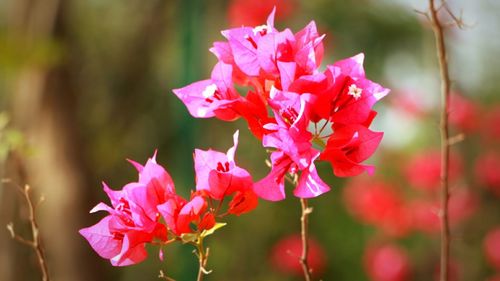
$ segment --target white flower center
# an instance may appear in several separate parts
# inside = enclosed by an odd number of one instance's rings
[[[356,100],[360,98],[362,94],[362,89],[358,88],[355,84],[351,84],[348,89],[348,95],[352,96]]]
[[[215,93],[217,90],[217,86],[215,84],[211,84],[207,86],[202,93],[202,96],[205,98],[209,98],[213,97]]]
[[[253,28],[253,32],[255,36],[256,35],[259,33],[262,35],[265,31],[267,31],[268,28],[267,25],[259,25],[261,26],[257,26]]]

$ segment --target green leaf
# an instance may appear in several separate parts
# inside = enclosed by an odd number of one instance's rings
[[[205,237],[210,235],[214,233],[217,229],[221,228],[227,224],[225,223],[216,223],[211,229],[207,230],[203,230],[203,231],[200,236],[201,237]]]

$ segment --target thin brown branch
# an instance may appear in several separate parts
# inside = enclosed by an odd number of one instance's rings
[[[460,16],[456,16],[451,10],[446,2],[443,3],[444,7],[444,8],[447,13],[452,19],[452,25],[456,25],[458,28],[462,29],[469,26],[467,24],[466,25],[463,19],[463,13],[462,9],[460,12]]]
[[[9,223],[7,226],[7,230],[8,230],[12,238],[20,243],[28,246],[32,248],[35,252],[37,256],[38,262],[42,275],[42,281],[50,281],[46,260],[39,228],[36,219],[36,208],[43,199],[43,198],[35,205],[32,200],[30,194],[30,188],[27,184],[23,189],[19,186],[15,185],[15,186],[20,192],[23,196],[28,206],[29,212],[29,218],[32,234],[32,240],[26,239],[16,234],[15,232],[13,223]]]
[[[441,144],[441,206],[442,210],[441,215],[441,238],[440,281],[449,281],[450,233],[448,208],[449,196],[449,154],[450,150],[449,129],[449,106],[451,82],[450,81],[443,25],[439,17],[439,9],[444,7],[449,14],[453,14],[447,7],[446,2],[442,1],[441,7],[436,8],[435,0],[429,0],[429,5],[431,21],[435,39],[440,72],[441,84],[441,114],[440,118]],[[451,16],[455,19],[457,17]]]
[[[301,228],[302,248],[302,252],[299,260],[302,267],[303,272],[305,281],[311,281],[312,279],[311,275],[312,271],[308,263],[308,245],[309,247],[308,240],[309,240],[308,233],[308,217],[312,212],[312,208],[308,207],[308,203],[307,199],[300,198],[302,214],[301,212]]]
[[[162,270],[160,270],[158,277],[160,279],[162,279],[168,281],[176,281],[176,280],[170,277],[166,276]]]
[[[448,145],[451,146],[452,146],[461,142],[465,140],[465,134],[461,133],[459,134],[449,138],[448,141]]]

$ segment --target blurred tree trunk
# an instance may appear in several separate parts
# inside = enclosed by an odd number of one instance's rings
[[[88,178],[82,155],[84,150],[79,137],[76,115],[76,91],[72,74],[71,46],[68,31],[68,9],[70,1],[48,0],[41,1],[33,0],[11,0],[8,21],[9,35],[30,50],[35,50],[39,45],[50,44],[56,42],[63,48],[65,56],[56,63],[48,64],[28,61],[19,72],[12,93],[12,114],[14,125],[22,131],[35,150],[34,155],[21,157],[19,169],[26,170],[26,177],[19,177],[15,180],[22,184],[28,183],[36,190],[38,195],[42,195],[47,199],[39,209],[39,221],[48,258],[49,271],[52,279],[68,281],[107,280],[105,272],[97,267],[103,266],[77,232],[84,224],[89,224],[88,207],[85,203],[89,201]],[[25,262],[18,258],[14,261],[18,264],[12,264],[12,259],[5,264],[0,265],[1,272],[7,272],[6,280],[25,280],[25,272],[35,272],[36,263],[30,263],[29,255],[25,255]],[[11,251],[24,245],[15,245],[8,248],[1,247],[0,251]],[[4,196],[3,200],[19,200],[18,197]],[[11,209],[17,204],[10,204]]]

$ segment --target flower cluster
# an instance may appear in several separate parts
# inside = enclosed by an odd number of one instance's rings
[[[294,195],[301,198],[317,197],[331,189],[319,177],[314,163],[317,159],[331,162],[335,176],[346,177],[373,171],[373,167],[361,163],[373,154],[381,140],[383,133],[372,131],[368,128],[377,113],[371,109],[378,100],[388,94],[389,90],[367,79],[363,67],[364,54],[360,54],[327,66],[325,71],[319,70],[323,55],[323,35],[319,34],[313,21],[295,35],[289,28],[279,32],[274,26],[274,10],[269,16],[266,24],[254,27],[241,27],[221,31],[227,41],[215,43],[210,50],[219,60],[214,67],[210,79],[199,81],[174,91],[175,95],[184,103],[192,116],[198,118],[214,117],[226,121],[244,118],[253,134],[262,141],[262,145],[273,150],[270,157],[272,166],[270,173],[255,184],[254,190],[263,199],[277,201],[285,198],[284,183],[286,174],[292,174],[296,181]],[[249,89],[245,96],[238,93],[236,87]]]
[[[114,266],[124,266],[138,263],[144,260],[147,254],[145,248],[146,243],[153,243],[162,246],[175,241],[191,242],[196,243],[197,239],[201,239],[225,224],[216,222],[217,219],[230,214],[239,215],[253,210],[257,205],[258,201],[257,196],[253,191],[253,182],[249,173],[244,169],[237,166],[235,162],[235,153],[238,142],[238,131],[234,135],[234,145],[225,153],[211,150],[205,151],[197,149],[194,154],[196,177],[196,191],[192,192],[188,201],[177,194],[172,179],[166,170],[156,162],[156,153],[143,165],[136,162],[130,161],[139,173],[138,181],[126,184],[121,190],[112,190],[104,183],[104,189],[111,202],[111,207],[101,202],[90,212],[105,211],[109,214],[95,225],[80,230],[80,234],[84,236],[96,252],[102,257],[110,260]],[[224,198],[232,196],[226,211],[222,212]],[[160,247],[160,259],[164,255]]]

